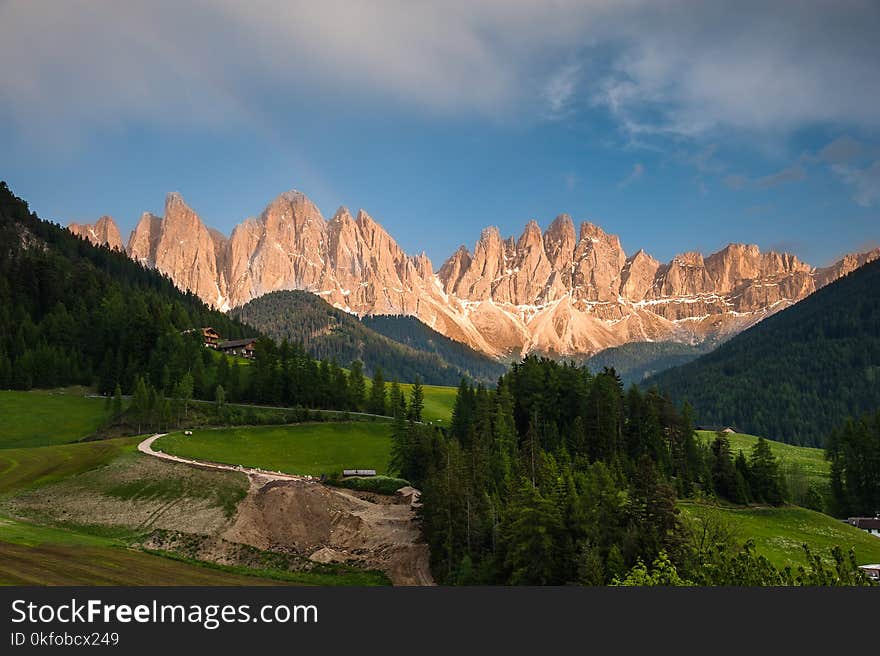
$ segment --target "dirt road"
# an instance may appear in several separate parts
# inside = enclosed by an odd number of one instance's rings
[[[317,481],[316,477],[301,475],[295,475],[252,468],[243,467],[239,465],[231,465],[185,458],[152,449],[153,442],[167,434],[155,434],[138,444],[138,450],[142,453],[169,461],[185,464],[203,469],[238,472],[250,476],[257,476],[267,480],[298,480]]]
[[[322,485],[317,478],[185,458],[154,450],[151,445],[164,434],[156,434],[138,444],[139,452],[161,459],[203,469],[238,472],[249,476],[250,488],[246,497],[238,506],[235,515],[221,534],[224,539],[266,550],[291,550],[320,562],[349,562],[384,571],[395,585],[435,585],[429,566],[429,549],[424,543],[412,504],[395,498],[363,493]]]

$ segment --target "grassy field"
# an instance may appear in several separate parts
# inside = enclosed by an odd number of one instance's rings
[[[178,431],[156,441],[154,447],[167,453],[191,458],[298,474],[319,475],[323,473],[332,474],[346,468],[373,469],[386,474],[390,455],[390,422],[328,422],[285,426],[243,427],[194,431],[194,436],[185,436]]]
[[[822,487],[827,486],[830,472],[830,463],[825,460],[823,449],[791,445],[767,439],[767,441],[774,455],[780,459],[783,465],[796,464],[801,468],[808,482],[816,482]],[[752,448],[759,438],[753,435],[735,433],[727,435],[730,441],[732,454],[736,455],[741,449],[747,457],[749,457]],[[715,438],[715,433],[711,431],[696,431],[697,435],[708,442]]]
[[[233,586],[270,585],[372,585],[384,583],[382,576],[372,572],[323,573],[253,570],[248,568],[207,565],[180,558],[162,556],[127,548],[114,539],[56,528],[36,525],[0,517],[0,585],[229,585]]]
[[[795,506],[750,508],[709,506],[691,502],[682,501],[678,504],[686,515],[702,521],[709,517],[726,525],[733,530],[736,541],[741,543],[750,538],[755,541],[756,550],[778,566],[805,564],[806,560],[801,545],[806,543],[813,552],[828,557],[833,546],[838,545],[846,551],[853,547],[859,564],[880,563],[880,539],[824,514]]]
[[[0,449],[41,446],[72,442],[92,434],[104,423],[108,416],[103,399],[85,398],[81,387],[61,390],[20,392],[12,391],[0,391]]]
[[[448,426],[451,418],[457,391],[457,387],[423,385],[424,402],[423,421],[438,423],[442,426]],[[405,393],[408,402],[411,392],[412,384],[400,384],[401,390]]]
[[[27,448],[0,449],[0,496],[18,492],[22,490],[49,484],[77,475],[107,464],[127,450],[133,450],[140,438],[119,438],[110,440]]]

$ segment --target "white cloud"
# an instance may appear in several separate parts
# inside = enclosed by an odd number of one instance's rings
[[[793,182],[801,181],[807,177],[806,171],[800,162],[774,173],[755,180],[755,183],[758,188],[769,188]]]
[[[642,163],[636,163],[633,167],[629,175],[618,184],[618,189],[623,189],[638,181],[644,176],[645,169]]]
[[[860,156],[864,150],[862,143],[854,139],[847,134],[837,138],[822,148],[818,154],[818,158],[827,162],[834,163],[842,163],[851,160]]]
[[[563,67],[551,76],[544,89],[544,97],[547,103],[551,117],[558,117],[566,112],[570,101],[576,90],[577,78],[580,71],[580,65],[572,64]]]
[[[838,164],[832,165],[832,169],[845,183],[854,187],[854,201],[862,207],[869,207],[880,204],[880,160],[876,160],[868,166],[861,168]]]
[[[875,3],[819,1],[798,7],[795,21],[789,3],[670,0],[661,4],[647,0],[499,0],[402,3],[392,0],[358,3],[336,0],[320,2],[127,0],[10,0],[0,4],[0,60],[8,63],[0,80],[0,116],[33,133],[116,129],[131,121],[174,126],[226,127],[239,122],[264,125],[303,108],[317,112],[332,104],[370,104],[432,113],[501,116],[518,113],[536,117],[565,113],[583,93],[608,110],[631,135],[700,135],[713,130],[791,131],[816,122],[880,128],[880,84],[876,84],[880,47],[880,11]]]

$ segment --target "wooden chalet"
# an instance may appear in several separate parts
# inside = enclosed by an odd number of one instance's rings
[[[222,338],[218,332],[211,327],[205,327],[198,329],[189,329],[185,330],[180,334],[190,334],[195,333],[200,334],[204,345],[207,348],[217,349],[219,343]]]
[[[203,340],[205,347],[210,348],[217,349],[221,338],[220,334],[216,330],[211,327],[205,327],[201,329]]]
[[[256,338],[244,338],[242,339],[228,340],[220,342],[217,348],[228,355],[239,356],[247,358],[253,358],[255,352]]]

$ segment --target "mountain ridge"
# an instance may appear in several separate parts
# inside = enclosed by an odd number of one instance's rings
[[[875,260],[830,283],[800,303],[743,332],[711,351],[685,364],[662,371],[644,381],[646,388],[655,385],[678,401],[688,400],[696,410],[698,421],[711,424],[736,426],[741,431],[791,443],[822,446],[825,438],[848,418],[875,411],[880,404],[880,262]]]
[[[497,227],[484,227],[472,251],[462,245],[436,270],[426,254],[408,255],[379,223],[362,209],[354,216],[343,206],[328,221],[302,191],[288,191],[273,199],[260,214],[236,225],[229,237],[207,227],[177,192],[168,195],[162,218],[146,212],[130,235],[125,251],[129,256],[168,275],[181,288],[193,292],[211,306],[227,311],[271,291],[299,289],[316,293],[333,306],[356,315],[411,315],[445,336],[498,359],[532,353],[561,357],[590,355],[625,343],[670,341],[692,343],[728,337],[789,306],[859,266],[880,257],[880,249],[849,255],[828,267],[816,268],[787,253],[763,252],[755,245],[731,244],[709,255],[687,250],[663,264],[641,249],[627,257],[617,236],[586,220],[577,229],[570,215],[560,213],[543,232],[536,220],[529,220],[520,238],[503,237]],[[111,247],[112,218],[102,217],[103,225],[76,224],[70,228],[93,242],[104,238]]]

